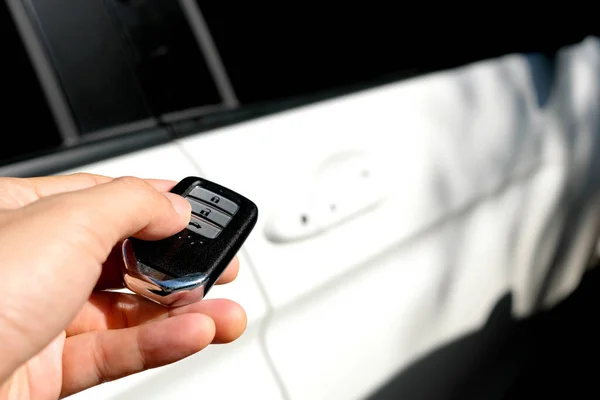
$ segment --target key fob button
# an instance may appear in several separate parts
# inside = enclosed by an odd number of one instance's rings
[[[190,197],[186,197],[186,199],[190,204],[192,208],[192,212],[198,216],[202,218],[210,221],[222,227],[226,227],[230,220],[231,220],[231,216],[229,216],[215,208],[207,205],[196,200]]]
[[[199,219],[192,215],[192,217],[187,227],[187,229],[209,239],[213,239],[217,237],[221,231],[220,229],[203,220]]]
[[[201,187],[196,187],[191,191],[190,191],[189,195],[206,202],[225,211],[230,214],[234,215],[237,211],[239,207],[236,203],[222,196]]]
[[[158,240],[147,241],[133,237],[128,238],[123,242],[122,249],[123,264],[122,269],[123,282],[128,289],[148,299],[169,307],[178,307],[202,300],[240,249],[257,222],[258,208],[251,200],[227,188],[203,178],[191,176],[185,178],[172,188],[171,192],[184,197],[191,205],[192,211],[189,223],[185,229],[171,236]]]

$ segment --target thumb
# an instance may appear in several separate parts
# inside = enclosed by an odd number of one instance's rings
[[[135,236],[143,239],[152,240],[164,238],[176,233],[184,228],[190,220],[191,206],[182,197],[171,193],[161,193],[146,181],[131,177],[123,177],[82,190],[46,197],[17,211],[15,217],[19,222],[11,234],[30,238],[44,236],[44,243],[63,243],[71,247],[70,252],[65,252],[59,259],[73,255],[81,256],[84,251],[87,259],[99,265],[105,261],[110,252],[117,242],[129,236]],[[62,265],[58,272],[63,275],[69,275],[80,270],[77,265],[66,266]],[[49,264],[56,263],[53,259],[48,259]],[[41,245],[38,240],[37,249]]]
[[[102,266],[115,244],[125,237],[134,236],[146,239],[160,239],[171,235],[185,228],[190,218],[191,207],[181,196],[161,193],[144,180],[128,177],[124,177],[81,190],[49,196],[7,214],[0,225],[0,289],[4,295],[0,299],[0,321],[3,326],[0,336],[0,353],[9,365],[12,360],[14,368],[43,348],[66,327],[90,295],[102,270]]]

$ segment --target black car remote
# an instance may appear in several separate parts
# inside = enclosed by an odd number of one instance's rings
[[[127,288],[147,298],[166,306],[180,306],[196,302],[205,296],[239,250],[256,224],[258,213],[256,205],[250,200],[231,190],[202,178],[194,177],[187,177],[177,184],[171,191],[184,197],[192,205],[192,215],[188,226],[177,234],[165,239],[156,241],[146,241],[130,237],[124,241],[122,249],[124,262],[123,279]]]

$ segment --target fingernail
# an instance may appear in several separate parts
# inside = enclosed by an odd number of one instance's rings
[[[164,193],[165,197],[170,201],[175,211],[179,214],[184,216],[188,216],[191,212],[191,205],[184,198],[179,195],[172,193]]]

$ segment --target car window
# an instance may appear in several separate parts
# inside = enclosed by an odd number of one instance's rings
[[[395,10],[376,7],[317,9],[241,3],[233,9],[227,3],[192,0],[92,0],[86,1],[64,0],[58,8],[49,0],[7,0],[2,6],[5,53],[4,95],[11,100],[3,107],[4,135],[12,139],[10,144],[0,146],[0,175],[47,174],[122,154],[177,138],[336,96],[493,56],[534,49],[550,50],[579,39],[580,32],[565,34],[560,43],[534,37],[498,38],[494,29],[478,30],[478,36],[439,26],[444,35],[425,35],[429,27],[401,23]]]
[[[38,80],[15,24],[10,16],[8,7],[5,2],[0,2],[0,42],[5,55],[2,60],[2,73],[0,79],[2,102],[2,115],[3,125],[1,135],[2,141],[0,145],[0,165],[9,163],[27,154],[35,154],[57,148],[62,143],[62,139],[45,98]]]

